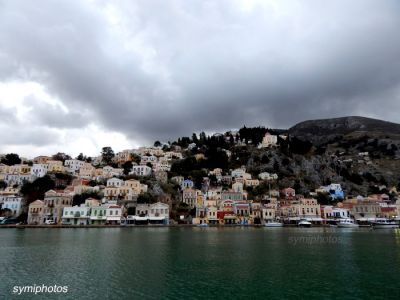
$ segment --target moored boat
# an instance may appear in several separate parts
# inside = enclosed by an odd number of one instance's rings
[[[359,224],[355,223],[356,222],[352,219],[348,218],[346,219],[342,219],[337,223],[337,227],[342,228],[355,228],[359,227]]]
[[[399,228],[399,223],[393,220],[383,219],[377,219],[377,220],[372,222],[372,225],[374,229],[378,229],[393,228]]]
[[[302,220],[300,220],[300,222],[298,224],[299,227],[311,227],[312,225],[312,223],[304,219]]]
[[[274,221],[270,221],[270,222],[265,223],[265,227],[283,227],[283,223]]]

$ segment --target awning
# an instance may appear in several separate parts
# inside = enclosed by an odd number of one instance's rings
[[[165,217],[149,217],[149,220],[152,221],[160,221],[165,219]]]
[[[148,219],[148,217],[133,216],[132,215],[132,219],[138,221],[147,221]]]

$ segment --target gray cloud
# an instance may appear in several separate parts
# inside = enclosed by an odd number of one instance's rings
[[[71,114],[56,118],[56,107],[34,109],[39,119],[51,127],[64,128],[84,126],[92,121],[124,134],[134,140],[141,142],[172,138],[199,130],[216,131],[247,125],[263,125],[271,127],[286,127],[307,119],[361,114],[399,122],[400,60],[400,39],[398,33],[400,26],[399,3],[395,1],[341,1],[329,2],[312,1],[270,2],[277,4],[245,12],[233,1],[119,1],[115,5],[117,24],[112,26],[103,13],[109,2],[42,1],[40,6],[32,2],[20,1],[1,1],[0,15],[0,65],[0,79],[34,80],[39,82],[71,109]]]

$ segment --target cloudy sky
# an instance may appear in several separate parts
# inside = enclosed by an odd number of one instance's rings
[[[111,145],[115,151],[153,143],[157,139],[165,141],[200,131],[213,132],[253,125],[286,128],[306,119],[356,115],[370,116],[400,123],[400,2],[395,0],[312,1],[190,0],[77,1],[72,0],[36,1],[0,0],[0,153],[17,152],[26,157],[63,151],[76,156],[79,152],[96,156],[102,146]]]

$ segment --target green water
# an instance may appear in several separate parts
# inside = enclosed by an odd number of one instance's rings
[[[398,299],[400,295],[400,230],[388,230],[312,228],[308,229],[290,228],[122,228],[88,229],[0,229],[0,299],[204,299]],[[28,294],[16,295],[12,293],[13,286],[34,285],[56,285],[68,286],[68,294]]]

